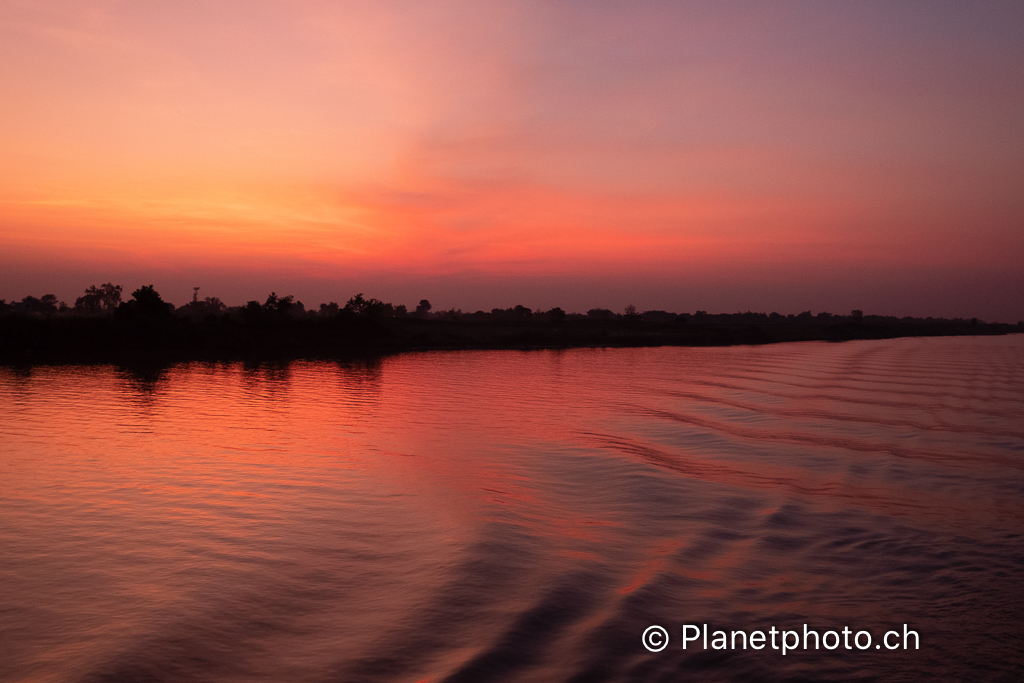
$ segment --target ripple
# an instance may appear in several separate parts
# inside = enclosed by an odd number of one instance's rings
[[[78,366],[0,369],[0,548],[0,679],[44,681],[433,681],[920,680],[1015,680],[1021,672],[1018,642],[1024,611],[1024,338],[1018,336],[787,344],[759,347],[412,353],[370,363],[303,362],[263,365],[190,363],[157,369]],[[877,635],[907,623],[922,634],[920,651],[716,651],[681,647],[684,623],[726,629],[867,629]],[[658,655],[643,650],[639,635],[652,623],[668,628],[673,641]]]

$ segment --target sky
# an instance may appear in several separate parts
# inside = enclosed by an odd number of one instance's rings
[[[818,312],[965,317],[1016,323],[1024,312],[1024,2],[781,2],[393,0],[314,2],[151,0],[147,2],[0,0],[0,299],[53,293],[71,303],[90,285],[113,281],[129,291],[149,283],[175,304],[186,303],[195,287],[232,305],[287,292],[310,306],[362,293],[387,301],[469,311],[509,306],[667,310]]]

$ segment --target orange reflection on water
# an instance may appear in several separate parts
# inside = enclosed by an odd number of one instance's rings
[[[1015,536],[1021,521],[1020,423],[1024,349],[1018,338],[917,340],[714,349],[585,349],[562,352],[411,353],[371,363],[191,364],[148,370],[72,366],[0,371],[3,454],[0,580],[0,626],[11,654],[0,662],[5,679],[51,681],[147,678],[282,680],[564,680],[600,669],[616,680],[633,680],[646,665],[668,680],[687,668],[683,659],[644,660],[625,646],[648,624],[715,623],[746,629],[802,623],[871,627],[913,622],[940,648],[898,666],[944,673],[999,654],[979,638],[942,642],[943,625],[953,620],[986,633],[1016,633],[1016,621],[992,619],[1022,599],[1002,577],[1020,575]],[[835,679],[876,676],[896,660],[859,660],[856,666],[815,659]],[[795,676],[786,661],[761,678]],[[764,666],[737,654],[736,672]]]

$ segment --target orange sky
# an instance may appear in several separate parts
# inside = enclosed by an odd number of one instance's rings
[[[88,285],[114,280],[130,290],[151,282],[173,302],[184,303],[194,285],[233,304],[287,290],[309,305],[361,292],[400,304],[430,298],[436,308],[487,309],[514,305],[692,310],[866,311],[904,315],[973,315],[1013,322],[1024,317],[1024,11],[1019,3],[866,3],[826,7],[819,3],[535,2],[49,2],[9,0],[0,6],[0,299],[53,292],[71,302]]]

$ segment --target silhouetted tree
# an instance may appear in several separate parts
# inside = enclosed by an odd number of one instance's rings
[[[120,306],[122,295],[122,286],[108,282],[99,287],[91,286],[85,290],[85,295],[77,298],[74,306],[75,310],[88,313],[95,314],[102,312],[112,313]]]
[[[228,307],[217,297],[206,297],[203,302],[208,313],[217,314],[225,312]]]
[[[320,315],[325,316],[336,316],[339,311],[339,304],[335,302],[331,302],[329,303],[321,303],[319,307]]]
[[[58,302],[56,296],[52,294],[47,294],[39,298],[32,296],[27,296],[22,299],[21,304],[21,309],[27,312],[48,315],[56,313],[58,309]]]
[[[74,309],[80,312],[92,314],[100,313],[101,307],[101,299],[96,291],[95,285],[86,290],[86,294],[76,299]]]
[[[155,318],[168,316],[174,308],[171,304],[164,301],[156,291],[153,285],[145,285],[132,293],[133,299],[122,303],[116,312],[125,317],[142,317]]]
[[[587,311],[587,316],[590,318],[600,320],[609,320],[614,318],[615,314],[611,310],[599,308],[595,308]]]
[[[59,305],[58,301],[55,295],[51,294],[46,294],[41,297],[40,302],[40,312],[47,314],[52,314],[57,312]]]
[[[632,326],[640,325],[643,319],[635,305],[631,304],[625,307],[623,315],[624,322]]]
[[[225,312],[227,308],[225,304],[217,297],[206,297],[199,301],[198,294],[200,287],[193,287],[193,297],[192,301],[185,305],[177,309],[179,313],[194,317],[209,315],[217,315]]]
[[[39,298],[30,295],[23,297],[20,303],[19,309],[24,312],[37,312],[40,304]]]
[[[513,317],[521,319],[527,319],[532,317],[532,309],[521,305],[517,305],[512,309]]]
[[[862,323],[864,315],[862,310],[858,309],[851,310],[850,316],[853,320],[853,321],[857,323]]]
[[[382,317],[386,306],[382,301],[372,298],[364,298],[362,292],[350,298],[344,309],[345,314],[356,317],[367,319],[374,319]]]
[[[428,300],[424,299],[420,301],[415,310],[415,314],[419,317],[427,317],[432,307],[431,303]]]
[[[274,314],[283,316],[289,313],[293,306],[294,296],[290,295],[283,297],[278,297],[274,291],[268,297],[263,306],[264,311],[269,314]]]
[[[241,309],[241,316],[243,320],[249,323],[255,323],[261,320],[265,317],[264,307],[256,300],[251,300]]]
[[[103,284],[99,289],[102,307],[106,311],[111,313],[117,310],[120,305],[122,298],[122,286],[109,282]]]

